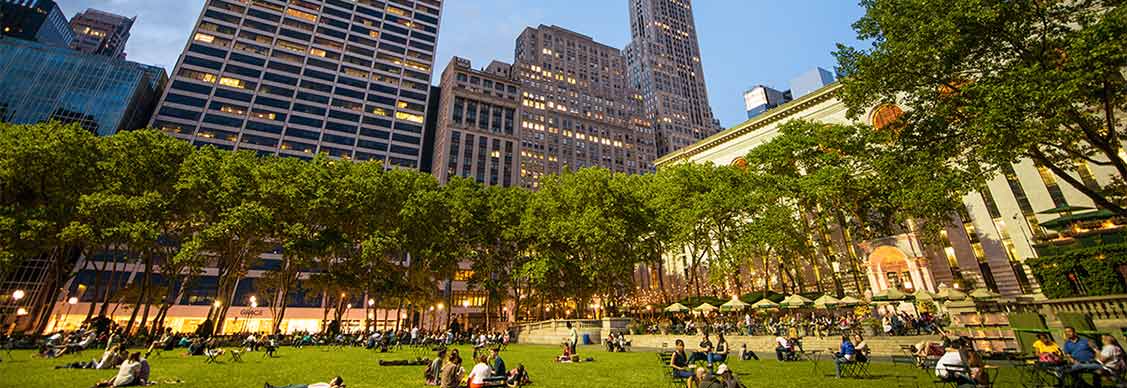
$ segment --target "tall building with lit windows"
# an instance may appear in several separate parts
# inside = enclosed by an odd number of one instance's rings
[[[130,18],[94,9],[87,10],[71,18],[70,25],[75,33],[75,39],[72,43],[72,47],[79,51],[86,53],[124,59],[126,55],[124,50],[130,36],[130,31],[137,17]]]
[[[520,105],[520,89],[517,82],[511,79],[511,65],[494,60],[488,67],[481,70],[474,69],[468,59],[454,57],[446,67],[441,77],[441,95],[439,103],[432,170],[440,182],[447,182],[451,177],[458,176],[470,178],[487,185],[508,187],[520,184],[519,166],[520,144],[521,140],[516,121]]]
[[[642,104],[642,94],[628,83],[626,58],[619,49],[596,42],[592,38],[560,27],[543,25],[526,28],[517,39],[511,78],[519,81],[521,89],[519,120],[519,130],[522,139],[520,165],[522,186],[536,189],[540,177],[590,166],[600,166],[617,172],[641,174],[653,171],[652,162],[656,156],[654,134]]]
[[[377,160],[402,168],[419,169],[426,111],[442,6],[442,0],[208,0],[203,9],[152,121],[152,126],[199,146],[212,145],[222,149],[254,150],[260,154],[310,158],[318,152],[346,160]]]
[[[709,104],[691,0],[629,0],[629,6],[632,41],[625,50],[629,61],[631,82],[643,93],[647,113],[653,121],[657,140],[657,154],[663,155],[691,145],[700,140],[719,132],[721,128],[714,117]]]

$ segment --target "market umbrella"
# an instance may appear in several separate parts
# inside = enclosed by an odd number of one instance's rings
[[[976,300],[990,300],[995,299],[1002,296],[985,288],[979,288],[972,291],[969,296]]]
[[[950,300],[953,301],[959,301],[967,299],[967,295],[964,293],[956,289],[948,287],[945,285],[941,285],[938,293],[934,297],[935,300],[944,301]]]
[[[927,301],[931,301],[935,299],[935,295],[922,288],[913,294],[913,295],[916,300]]]
[[[717,310],[717,307],[714,306],[708,303],[705,303],[693,309],[694,311],[703,312],[711,312]]]
[[[768,299],[764,298],[757,302],[752,305],[754,308],[763,309],[776,308],[780,306],[777,303],[773,302]]]
[[[748,304],[742,301],[737,297],[733,297],[731,300],[725,303],[720,306],[720,310],[723,312],[737,311],[741,311],[749,306]]]
[[[889,288],[873,296],[873,301],[899,301],[908,299],[909,295],[895,288]]]
[[[859,299],[855,297],[851,296],[846,296],[839,301],[839,305],[844,306],[853,306],[861,303],[862,301]]]
[[[675,304],[671,305],[664,309],[665,312],[678,313],[686,312],[690,310],[689,308],[679,303],[673,303]]]
[[[835,307],[840,304],[842,304],[840,300],[830,295],[826,294],[814,300],[813,304],[815,308],[822,309],[826,309]]]
[[[1066,214],[1056,219],[1039,224],[1044,228],[1052,230],[1060,230],[1069,228],[1073,224],[1081,222],[1095,221],[1108,219],[1114,217],[1115,214],[1107,210],[1098,210],[1088,212],[1073,214]]]
[[[789,296],[782,301],[780,305],[787,308],[800,308],[813,303],[813,301],[798,294],[793,295]]]

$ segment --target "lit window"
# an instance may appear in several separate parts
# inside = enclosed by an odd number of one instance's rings
[[[245,82],[241,80],[233,78],[226,77],[222,77],[219,81],[220,84],[226,86],[243,89],[245,88]]]
[[[206,43],[210,43],[214,42],[215,38],[215,36],[207,34],[202,33],[198,33],[194,35],[194,40]]]
[[[275,120],[276,118],[276,114],[272,112],[260,111],[255,111],[251,114],[255,117],[261,119]]]
[[[310,48],[310,54],[316,56],[320,57],[324,57],[327,55],[326,51],[321,49],[315,48]]]
[[[393,6],[388,6],[386,9],[388,13],[389,13],[400,16],[409,17],[410,15],[409,11],[404,10]]]
[[[424,119],[422,115],[413,114],[405,112],[399,112],[397,111],[395,115],[397,119],[404,120],[416,123],[423,123]]]
[[[309,21],[313,22],[317,22],[317,16],[313,14],[305,12],[292,8],[291,8],[286,11],[286,14],[292,16]]]
[[[235,114],[240,115],[245,114],[245,110],[242,108],[234,106],[228,105],[223,105],[220,109],[221,112]]]

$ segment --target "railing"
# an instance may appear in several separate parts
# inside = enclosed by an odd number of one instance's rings
[[[547,320],[549,321],[544,321],[521,324],[515,326],[518,332],[523,333],[539,330],[551,329],[553,330],[566,328],[567,323],[571,323],[575,328],[580,329],[596,328],[601,329],[603,325],[602,321],[596,320]]]
[[[1116,295],[1114,296],[1080,297],[1033,302],[1041,307],[1043,313],[1055,315],[1061,312],[1088,314],[1093,320],[1127,320],[1127,295]]]

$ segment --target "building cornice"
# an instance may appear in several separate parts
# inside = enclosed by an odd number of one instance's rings
[[[654,166],[659,169],[664,166],[689,161],[692,157],[772,124],[791,117],[818,104],[822,103],[834,97],[841,84],[835,82],[798,99],[779,106],[736,126],[713,135],[689,146],[661,157],[654,161]]]

